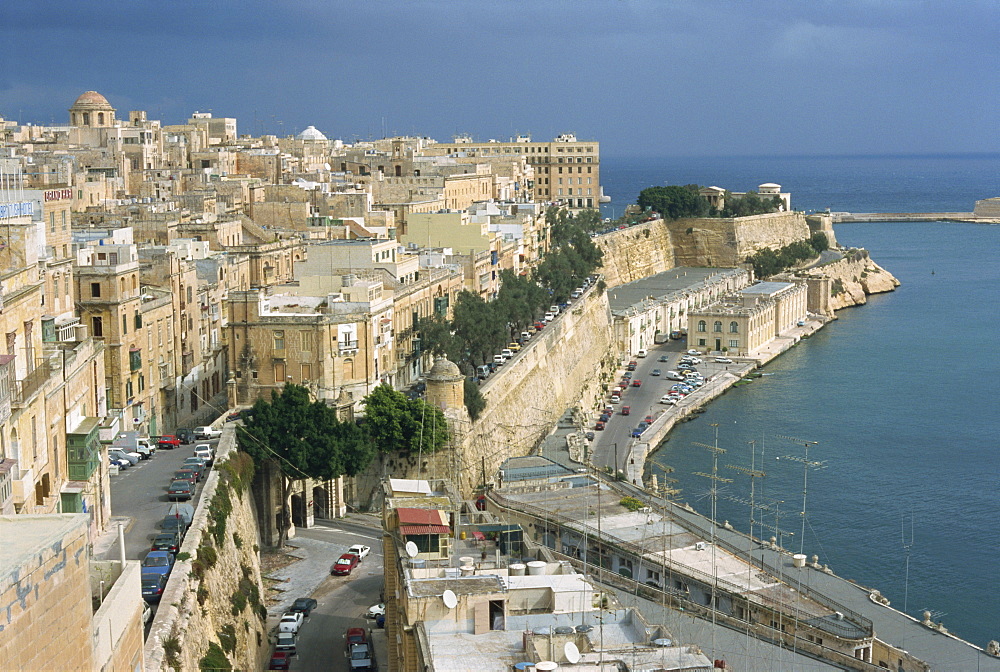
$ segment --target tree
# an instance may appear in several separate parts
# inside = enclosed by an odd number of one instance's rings
[[[273,390],[270,402],[260,399],[254,404],[253,413],[239,429],[237,436],[239,448],[250,456],[258,466],[268,464],[272,466],[270,473],[279,473],[282,478],[282,515],[279,527],[279,547],[284,544],[290,521],[288,503],[292,482],[305,478],[328,480],[344,475],[355,475],[366,469],[374,457],[374,451],[361,429],[353,423],[340,423],[334,409],[321,401],[311,401],[308,390],[300,385],[286,384],[280,394]]]
[[[707,216],[711,208],[709,201],[700,195],[698,185],[652,187],[642,190],[639,195],[637,203],[643,210],[650,209],[661,214],[665,219],[675,219]]]
[[[464,387],[463,392],[464,400],[464,404],[469,414],[470,419],[474,421],[478,418],[480,414],[485,408],[487,403],[485,398],[482,394],[477,383],[472,379],[467,377],[464,381]]]
[[[447,422],[441,410],[419,399],[410,400],[405,395],[385,383],[377,387],[365,398],[366,412],[363,424],[376,450],[382,453],[396,452],[434,452],[445,446],[450,438]]]

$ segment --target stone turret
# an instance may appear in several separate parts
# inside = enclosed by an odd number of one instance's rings
[[[443,357],[438,357],[427,375],[426,392],[426,402],[439,408],[443,411],[464,408],[464,377],[457,365]]]

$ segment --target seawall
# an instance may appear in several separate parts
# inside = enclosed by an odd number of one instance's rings
[[[223,463],[232,457],[234,465],[249,457],[237,452],[234,423],[225,425],[217,450],[216,463],[209,475],[180,551],[191,557],[176,562],[161,600],[144,647],[144,667],[147,672],[174,670],[197,670],[212,644],[225,654],[234,669],[263,669],[268,642],[265,626],[266,611],[263,605],[264,590],[260,572],[258,527],[246,479],[230,477]]]

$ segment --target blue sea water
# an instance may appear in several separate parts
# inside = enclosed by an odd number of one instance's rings
[[[749,478],[724,465],[751,466],[751,441],[756,442],[756,466],[768,475],[758,481],[758,503],[781,499],[779,524],[786,548],[817,555],[837,573],[883,592],[895,606],[917,617],[926,607],[955,634],[980,645],[1000,637],[1000,299],[1000,226],[933,222],[842,224],[835,227],[839,243],[869,249],[874,260],[903,282],[895,292],[871,297],[867,305],[838,312],[839,319],[765,368],[767,375],[752,384],[730,390],[695,421],[678,426],[653,459],[655,471],[670,466],[686,501],[705,514],[711,509],[707,480],[692,473],[711,471],[711,453],[693,443],[713,444],[717,422],[719,445],[729,451],[720,458],[720,470],[733,481],[719,488],[718,515],[745,531],[750,525],[749,496]],[[738,192],[772,180],[791,193],[794,208],[863,212],[970,212],[975,200],[1000,195],[1000,156],[955,157],[751,158],[644,161],[602,160],[602,180],[617,209],[633,201],[639,190],[654,184],[712,184]],[[817,442],[808,457],[824,465],[809,471],[805,537],[802,541],[803,464],[786,457],[803,457],[804,447],[782,436]],[[774,513],[761,511],[757,518],[774,527]],[[767,538],[775,532],[757,528],[754,534]]]

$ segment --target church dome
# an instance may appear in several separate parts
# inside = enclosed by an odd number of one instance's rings
[[[113,109],[111,105],[103,95],[95,91],[87,91],[78,97],[72,108],[78,108],[101,109],[108,110]]]
[[[311,125],[297,135],[297,139],[301,140],[324,141],[328,139],[325,135],[313,126]]]

